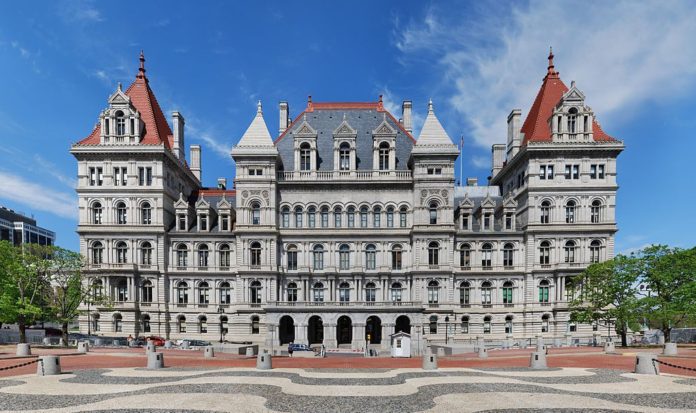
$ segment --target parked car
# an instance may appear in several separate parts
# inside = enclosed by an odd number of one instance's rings
[[[200,340],[186,340],[184,341],[188,341],[190,347],[203,347],[211,345],[212,344],[208,341]]]
[[[157,336],[147,336],[149,337],[145,337],[145,339],[153,343],[155,346],[160,347],[164,346],[165,342],[165,339],[161,337]]]
[[[296,351],[315,351],[306,344],[294,343],[288,345],[288,351],[292,350],[293,352]]]

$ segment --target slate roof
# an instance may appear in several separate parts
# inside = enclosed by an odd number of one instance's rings
[[[229,202],[233,210],[235,209],[236,190],[227,190],[215,188],[202,188],[192,192],[186,201],[189,205],[195,211],[197,201],[202,197],[209,203],[212,213],[209,220],[210,230],[208,231],[203,231],[200,233],[218,233],[220,232],[217,219],[218,215],[218,209],[217,205],[224,195],[225,199]],[[188,233],[199,233],[197,223],[195,219],[190,219],[189,224]],[[170,230],[174,230],[176,226],[176,221],[171,225]],[[173,231],[172,235],[183,232],[180,231]],[[195,217],[195,213],[191,216]]]

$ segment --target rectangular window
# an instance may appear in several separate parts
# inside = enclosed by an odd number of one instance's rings
[[[575,180],[579,179],[579,165],[575,164],[577,165],[565,165],[565,179],[570,180],[572,179]]]
[[[544,180],[546,179],[546,165],[541,165],[539,171],[539,179]]]
[[[394,249],[396,250],[392,250],[392,269],[395,270],[401,270],[402,268],[402,251],[399,249]]]
[[[598,179],[604,179],[605,175],[605,168],[603,164],[599,164],[601,165],[598,165]]]
[[[321,214],[321,226],[324,228],[328,227],[329,214],[328,211],[322,211]]]
[[[229,216],[227,215],[222,215],[220,218],[220,226],[222,231],[228,231],[229,229]]]
[[[467,212],[466,214],[462,214],[461,222],[461,226],[463,230],[468,230],[469,228],[469,215]]]
[[[483,224],[484,230],[490,230],[491,226],[491,214],[487,214],[484,214]]]
[[[89,170],[89,185],[92,186],[102,186],[103,182],[103,169],[100,167],[90,167]]]
[[[152,168],[150,167],[139,167],[138,170],[138,175],[139,185],[142,186],[151,186],[152,184]]]
[[[512,228],[513,218],[512,213],[506,213],[505,216],[505,229],[508,230],[512,230]]]
[[[297,251],[288,251],[287,255],[288,263],[288,270],[297,270]]]
[[[187,230],[186,225],[186,216],[183,214],[179,214],[178,217],[178,230],[183,231]]]
[[[400,214],[400,227],[405,228],[407,225],[407,214],[405,211],[401,211]]]
[[[203,214],[199,216],[200,223],[199,230],[202,231],[207,231],[208,229],[208,216],[204,214]]]
[[[541,165],[540,167],[540,171],[539,178],[541,179],[545,179],[552,180],[554,177],[554,166],[552,165]]]

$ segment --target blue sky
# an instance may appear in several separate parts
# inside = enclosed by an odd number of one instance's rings
[[[440,120],[454,140],[464,134],[464,176],[478,176],[481,182],[490,174],[490,144],[505,142],[507,113],[518,106],[525,117],[544,76],[549,45],[554,47],[556,67],[566,84],[575,79],[605,131],[627,144],[619,160],[619,179],[617,252],[628,251],[653,242],[686,247],[696,245],[695,191],[693,161],[696,145],[695,89],[696,85],[696,11],[689,2],[587,2],[579,9],[576,2],[429,2],[405,1],[284,2],[105,2],[75,1],[15,2],[4,7],[0,21],[0,204],[35,215],[41,225],[57,231],[59,245],[77,250],[75,180],[77,163],[69,153],[70,144],[88,135],[118,82],[128,86],[136,74],[140,49],[145,50],[147,74],[165,114],[178,109],[187,118],[186,142],[202,144],[204,184],[214,186],[217,176],[234,177],[229,151],[254,117],[256,100],[263,100],[265,117],[272,134],[278,130],[278,101],[288,100],[293,116],[301,111],[309,94],[316,101],[375,101],[383,93],[387,107],[399,118],[402,99],[413,100],[417,132],[431,97]]]

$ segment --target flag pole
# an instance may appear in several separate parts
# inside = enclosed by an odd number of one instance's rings
[[[460,186],[464,186],[463,175],[463,152],[464,140],[463,133],[460,138]]]

